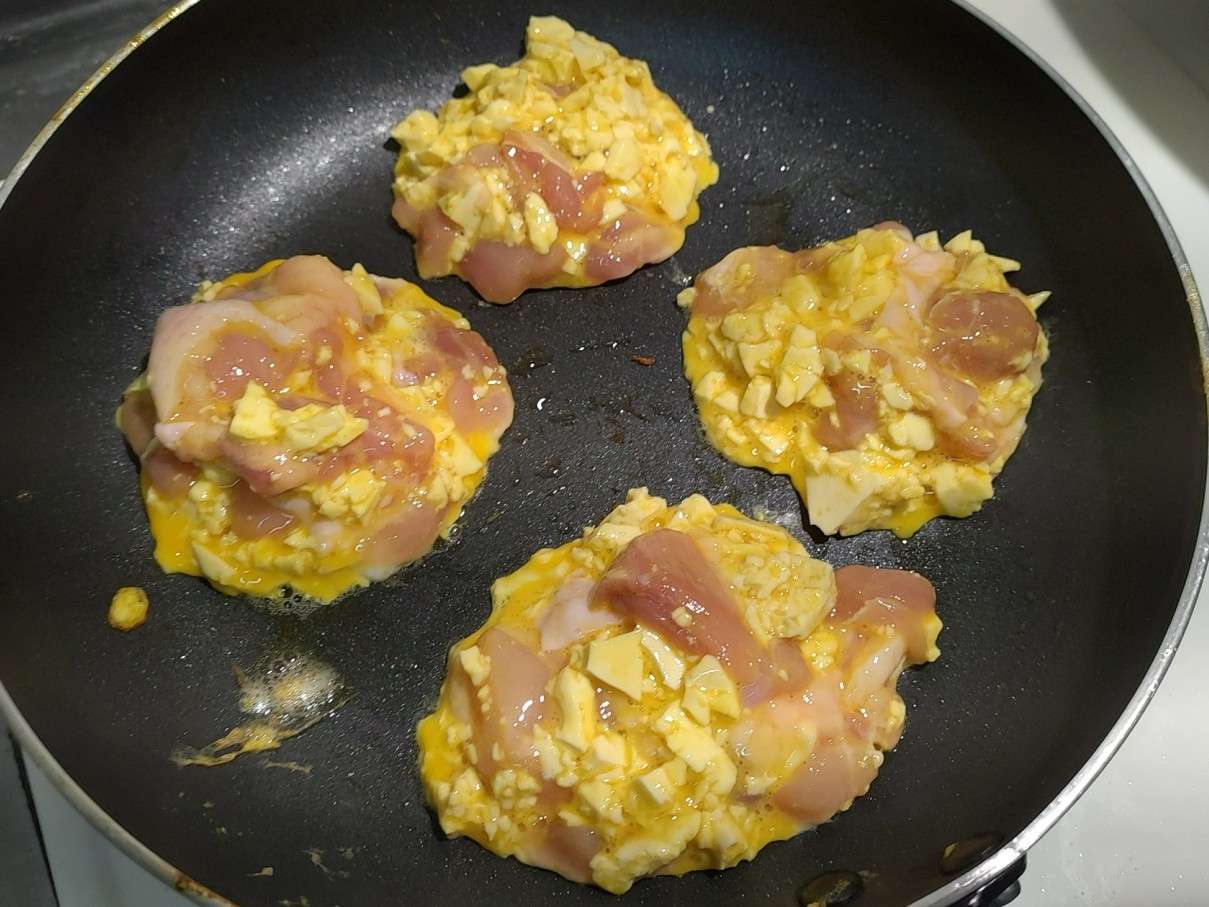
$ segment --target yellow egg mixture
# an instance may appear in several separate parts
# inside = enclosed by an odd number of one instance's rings
[[[693,286],[679,294],[680,306],[695,308],[682,338],[685,368],[708,439],[732,461],[789,476],[809,510],[811,521],[825,532],[849,535],[873,528],[887,528],[906,538],[933,516],[970,516],[992,495],[992,483],[1018,442],[1031,401],[1041,385],[1040,368],[1048,353],[1043,332],[1017,373],[978,383],[974,419],[993,414],[1000,445],[984,457],[944,451],[936,425],[937,399],[942,389],[927,385],[929,364],[912,348],[893,365],[878,358],[878,344],[892,333],[877,321],[891,297],[903,291],[904,249],[935,255],[927,289],[934,293],[973,291],[1014,294],[1034,313],[1050,293],[1023,296],[1009,286],[1005,274],[1021,267],[1018,262],[990,254],[967,230],[941,246],[935,232],[913,238],[900,228],[868,229],[808,252],[808,261],[764,291],[751,292],[749,305],[724,313],[699,314],[693,304],[701,289]],[[876,424],[852,450],[828,450],[811,430],[814,419],[835,417],[836,401],[827,380],[844,371],[857,374],[876,395]],[[724,295],[758,281],[757,265],[740,264],[725,275]],[[824,338],[849,335],[868,331],[859,344],[828,346]]]
[[[139,587],[120,587],[112,598],[108,612],[107,620],[110,626],[123,631],[129,631],[137,628],[145,622],[149,609],[149,600],[145,590]]]
[[[305,526],[257,539],[243,539],[231,531],[233,473],[220,462],[204,463],[182,497],[169,497],[155,487],[144,470],[141,486],[155,544],[155,559],[165,571],[204,577],[220,592],[278,598],[286,589],[323,603],[392,573],[394,568],[369,568],[362,561],[366,535],[382,517],[387,482],[368,465],[328,478],[308,482],[288,495],[326,524],[330,534],[323,540]],[[372,378],[374,391],[431,432],[436,445],[430,471],[413,493],[417,500],[444,510],[438,534],[446,539],[462,508],[485,477],[487,460],[498,450],[498,434],[487,431],[461,433],[442,405],[449,389],[448,376],[436,375],[409,387],[393,387],[390,374],[395,356],[422,355],[429,349],[418,328],[425,313],[435,314],[460,330],[469,330],[469,323],[455,310],[442,306],[414,285],[400,280],[385,281],[391,291],[381,293],[360,264],[345,274],[373,321],[355,342],[357,367]],[[357,438],[366,428],[367,420],[351,415],[343,405],[309,404],[289,411],[274,400],[281,395],[320,396],[310,367],[293,370],[284,386],[269,390],[252,381],[234,405],[216,404],[211,415],[220,421],[230,418],[230,434],[241,439],[279,443],[292,455],[306,456],[335,450]],[[272,273],[282,262],[276,259],[254,272],[235,274],[218,283],[205,283],[193,302],[202,306],[228,288],[237,288]],[[502,365],[471,375],[481,391],[507,385]],[[146,389],[145,374],[127,393]],[[311,365],[323,365],[325,352],[321,348]]]
[[[594,237],[632,209],[679,234],[668,256],[682,243],[685,228],[698,219],[697,195],[718,179],[707,142],[672,100],[654,85],[647,63],[621,56],[616,49],[554,17],[531,17],[526,33],[526,54],[515,63],[504,67],[489,63],[468,67],[461,75],[470,93],[447,102],[438,114],[417,110],[397,125],[393,134],[402,148],[395,169],[394,193],[418,212],[438,207],[458,229],[445,261],[435,267],[420,261],[422,277],[458,272],[458,262],[480,240],[495,240],[510,246],[527,245],[542,255],[559,246],[566,252],[560,274],[542,282],[547,286],[584,286],[602,282],[585,271],[584,262]],[[551,211],[556,201],[535,190],[520,200],[510,190],[513,179],[502,163],[477,168],[465,179],[450,179],[447,168],[464,160],[474,146],[497,144],[510,132],[537,135],[559,152],[577,179],[599,175],[603,197],[598,224],[561,229]]]
[[[784,717],[788,737],[782,752],[756,769],[746,757],[754,711],[741,702],[739,689],[714,656],[687,654],[653,631],[627,621],[583,634],[572,642],[544,692],[553,703],[532,736],[540,778],[513,764],[500,771],[497,749],[495,777],[475,768],[482,763],[473,730],[456,716],[447,679],[437,710],[419,723],[420,767],[428,797],[447,835],[467,835],[488,849],[576,877],[533,842],[550,822],[593,831],[601,843],[581,881],[589,881],[614,893],[624,893],[639,877],[727,867],[752,858],[769,842],[786,839],[852,802],[840,802],[810,823],[774,807],[770,795],[810,756],[816,728]],[[480,648],[485,633],[503,628],[518,639],[533,640],[559,587],[575,576],[597,581],[633,538],[663,527],[686,533],[712,552],[710,563],[724,579],[750,634],[763,643],[790,639],[818,677],[829,678],[845,670],[848,633],[824,621],[837,598],[832,567],[809,557],[799,542],[777,525],[751,520],[726,503],[714,506],[697,494],[674,507],[638,488],[598,526],[588,528],[581,539],[537,553],[521,568],[492,586],[493,611],[483,627],[454,646],[449,660],[472,679],[486,714],[493,672],[518,671],[516,663],[495,664]],[[906,714],[892,683],[878,714],[892,747]],[[862,744],[859,760],[874,774],[881,761],[880,746]],[[940,623],[933,612],[926,625],[927,660],[934,659]],[[553,784],[561,794],[551,798],[540,792]]]

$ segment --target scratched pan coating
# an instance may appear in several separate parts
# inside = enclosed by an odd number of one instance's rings
[[[266,906],[306,896],[313,907],[389,903],[609,903],[609,896],[440,836],[421,799],[412,726],[436,698],[448,646],[485,619],[490,581],[583,530],[638,484],[674,501],[696,491],[747,510],[801,513],[787,479],[729,465],[704,442],[681,370],[676,290],[733,247],[760,242],[799,248],[888,217],[947,235],[971,226],[992,250],[1024,261],[1021,289],[1055,291],[1041,315],[1053,349],[1028,432],[983,512],[965,521],[933,521],[906,544],[881,531],[842,541],[802,538],[815,556],[917,569],[934,580],[945,624],[940,662],[905,676],[908,730],[869,794],[835,821],[729,871],[642,882],[625,899],[635,904],[793,904],[796,887],[825,868],[868,872],[861,906],[904,903],[944,886],[937,859],[944,844],[981,832],[1015,835],[1040,813],[1094,751],[1131,698],[1171,622],[1195,546],[1205,471],[1205,403],[1196,336],[1172,256],[1147,204],[1107,142],[1058,86],[1002,38],[958,7],[942,2],[748,4],[559,2],[552,11],[509,1],[427,6],[372,0],[204,1],[159,32],[99,85],[34,160],[0,213],[0,283],[7,303],[0,492],[0,679],[49,751],[104,810],[173,866],[240,904]],[[722,174],[675,259],[596,290],[532,292],[510,307],[486,307],[456,278],[423,283],[428,292],[467,315],[510,370],[518,415],[454,541],[411,570],[304,620],[267,612],[155,567],[132,464],[112,423],[113,408],[146,352],[157,312],[186,299],[195,283],[297,252],[319,252],[377,273],[415,278],[411,242],[390,224],[391,125],[410,110],[443,102],[466,64],[516,58],[528,12],[553,11],[651,65],[656,80],[709,136]],[[291,772],[253,755],[217,769],[177,768],[169,753],[212,740],[240,720],[231,665],[293,648],[320,656],[341,671],[353,699],[273,757],[311,767]],[[144,585],[153,603],[149,623],[128,636],[105,628],[104,609],[115,587]]]

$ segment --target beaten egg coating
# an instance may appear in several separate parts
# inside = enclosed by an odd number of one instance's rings
[[[504,67],[489,63],[466,68],[461,77],[470,92],[447,102],[437,115],[423,109],[410,114],[392,131],[401,148],[395,169],[395,220],[416,239],[417,270],[427,278],[457,273],[490,302],[508,303],[530,287],[595,286],[672,256],[684,242],[685,229],[699,218],[697,195],[718,179],[707,142],[670,97],[654,86],[647,63],[623,57],[612,47],[554,17],[532,17],[526,32],[526,53],[519,61]]]
[[[775,247],[742,247],[702,273],[678,300],[692,311],[682,340],[686,371],[708,439],[732,461],[789,476],[808,509],[810,521],[824,533],[850,535],[874,528],[890,529],[906,538],[935,516],[966,517],[993,495],[992,481],[1018,446],[1049,349],[1034,314],[1049,293],[1024,294],[1010,286],[1005,275],[1020,268],[1019,262],[991,254],[966,230],[942,246],[935,232],[914,237],[903,225],[887,222],[838,241],[792,254]]]
[[[456,311],[442,306],[407,281],[370,276],[359,264],[346,273],[321,256],[299,256],[202,286],[191,304],[170,308],[157,321],[147,369],[126,391],[116,419],[141,464],[142,490],[159,564],[167,571],[203,576],[220,591],[278,599],[288,591],[326,603],[350,589],[382,579],[428,552],[438,537],[446,536],[485,475],[487,465],[512,417],[513,403],[505,372],[486,343]]]
[[[931,584],[916,573],[860,567],[833,568],[811,557],[787,531],[695,494],[674,507],[642,488],[578,540],[536,553],[523,567],[492,585],[493,611],[483,627],[453,647],[437,709],[419,723],[420,766],[427,797],[447,835],[467,835],[490,850],[620,894],[643,876],[725,868],[753,858],[762,847],[826,821],[864,794],[904,728],[905,707],[895,688],[902,667],[936,659],[940,625]]]

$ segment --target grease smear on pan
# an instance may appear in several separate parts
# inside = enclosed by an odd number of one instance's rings
[[[315,656],[295,653],[283,656],[265,656],[248,672],[236,665],[234,671],[240,692],[239,709],[249,718],[212,742],[198,748],[186,746],[175,751],[170,758],[178,765],[211,767],[226,764],[245,754],[276,750],[285,741],[307,730],[338,709],[348,698],[343,680],[332,666]],[[289,763],[272,764],[309,774],[310,767]]]

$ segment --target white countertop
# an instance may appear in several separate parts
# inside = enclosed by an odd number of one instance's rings
[[[1144,904],[1154,907],[1209,904],[1209,861],[1202,850],[1209,837],[1209,770],[1204,766],[1209,734],[1201,692],[1209,687],[1209,608],[1202,597],[1171,670],[1131,737],[1088,792],[1031,852],[1018,906]],[[1136,161],[1169,216],[1203,291],[1209,291],[1209,34],[1209,0],[972,0],[972,4],[1009,29],[1046,59],[1099,113]],[[26,763],[61,907],[185,907],[189,902],[146,874],[80,818],[30,760]]]

